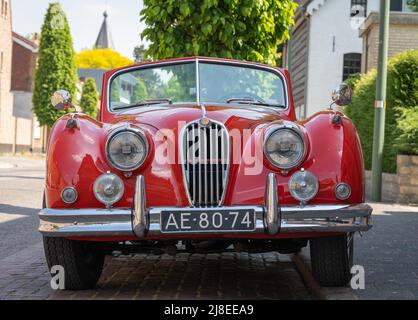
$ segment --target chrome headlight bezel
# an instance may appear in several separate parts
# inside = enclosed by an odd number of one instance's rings
[[[131,128],[121,128],[123,129],[118,129],[111,132],[108,136],[105,147],[105,152],[106,158],[109,164],[116,169],[126,172],[130,172],[135,170],[142,166],[142,165],[146,160],[148,156],[149,152],[149,146],[148,141],[144,133],[139,130],[135,130]],[[134,136],[139,139],[144,146],[145,151],[143,158],[139,162],[134,165],[128,167],[126,166],[121,166],[120,164],[116,163],[114,159],[110,156],[109,149],[110,144],[112,140],[120,134],[130,134]]]
[[[264,144],[263,148],[264,154],[267,159],[273,166],[278,168],[282,170],[288,170],[296,167],[300,165],[304,160],[306,156],[307,150],[307,143],[305,135],[301,131],[296,125],[290,124],[285,124],[270,129],[267,133],[264,140]],[[300,139],[302,152],[298,156],[297,160],[287,165],[283,165],[279,164],[272,159],[267,149],[267,143],[272,136],[280,130],[286,131],[284,130],[290,131],[296,135]]]

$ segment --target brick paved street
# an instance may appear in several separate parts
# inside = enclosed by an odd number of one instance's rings
[[[279,255],[274,253],[249,255],[236,253],[214,254],[180,254],[175,257],[167,256],[141,255],[118,257],[109,257],[104,271],[96,289],[84,291],[53,291],[49,285],[50,279],[44,259],[41,244],[37,244],[0,261],[0,299],[310,299],[310,296],[288,256]]]
[[[373,204],[374,212],[373,222],[374,227],[361,238],[357,237],[355,244],[355,248],[356,254],[354,263],[364,266],[366,274],[366,290],[359,290],[355,292],[359,299],[418,299],[418,206],[389,205]]]

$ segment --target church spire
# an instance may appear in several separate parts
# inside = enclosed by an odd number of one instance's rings
[[[109,27],[107,21],[108,14],[106,10],[103,14],[104,18],[103,22],[100,29],[97,39],[93,48],[102,49],[108,48],[114,50],[114,46],[112,38]]]

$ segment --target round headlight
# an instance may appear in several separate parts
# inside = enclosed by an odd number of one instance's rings
[[[106,173],[99,176],[96,180],[93,187],[94,194],[97,200],[106,205],[106,206],[110,206],[120,200],[124,192],[124,186],[123,182],[120,177],[114,174],[110,173]]]
[[[305,144],[300,134],[295,131],[295,130],[287,128],[281,128],[272,132],[267,138],[265,142],[264,151],[266,156],[271,163],[281,169],[288,169],[297,166],[303,159],[305,152]]]
[[[131,131],[120,131],[122,132],[117,132],[109,137],[106,147],[106,152],[109,162],[117,169],[124,171],[131,171],[137,169],[145,161],[148,151],[146,138],[142,133]]]
[[[289,181],[289,189],[292,196],[296,199],[300,201],[307,201],[311,199],[315,196],[318,191],[319,186],[317,177],[310,172],[305,170],[302,170],[297,172],[292,175]]]

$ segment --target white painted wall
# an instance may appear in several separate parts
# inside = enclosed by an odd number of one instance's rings
[[[310,19],[309,51],[307,97],[307,117],[330,106],[331,98],[331,91],[342,82],[343,70],[343,54],[353,52],[362,53],[362,40],[359,36],[358,27],[360,24],[350,18],[351,0],[315,0],[307,7],[307,12],[311,14]],[[374,11],[378,11],[379,5],[379,0],[368,0],[367,13]],[[335,47],[333,50],[333,40],[335,36]]]

